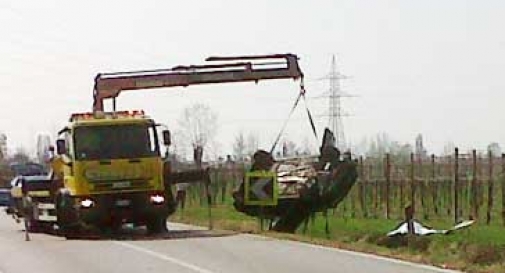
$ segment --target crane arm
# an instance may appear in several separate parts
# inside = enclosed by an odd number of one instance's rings
[[[176,66],[170,69],[99,74],[95,78],[93,111],[104,111],[104,99],[114,99],[119,95],[121,91],[168,87],[175,87],[202,84],[257,81],[268,79],[286,79],[290,78],[295,79],[302,78],[303,74],[298,65],[298,57],[293,54],[277,54],[273,55],[263,55],[231,57],[210,57],[205,60],[209,62],[220,62],[216,64],[204,65]]]

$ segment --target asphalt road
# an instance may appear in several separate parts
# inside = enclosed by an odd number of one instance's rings
[[[341,273],[347,272],[358,273],[362,272],[391,273],[414,273],[453,272],[369,255],[280,240],[245,234],[235,235],[197,230],[188,230],[193,228],[177,224],[169,224],[172,233],[162,238],[148,238],[144,236],[132,235],[121,239],[81,240],[68,240],[58,236],[43,234],[31,234],[31,241],[25,241],[21,223],[17,224],[4,213],[0,211],[0,273],[35,272],[39,273],[52,272],[56,273],[103,272],[161,272],[206,273],[268,272],[285,273],[309,272],[314,273],[324,272]]]

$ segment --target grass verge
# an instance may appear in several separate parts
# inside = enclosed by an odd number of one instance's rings
[[[249,233],[260,234],[277,238],[293,240],[356,251],[369,253],[442,267],[461,270],[466,272],[475,273],[505,272],[505,228],[497,225],[486,226],[477,224],[466,230],[462,230],[450,235],[435,235],[427,237],[395,238],[388,238],[384,235],[398,224],[398,220],[342,218],[335,216],[329,217],[330,234],[325,233],[325,219],[319,215],[307,227],[305,231],[301,228],[294,234],[283,234],[262,230],[258,219],[236,212],[230,204],[216,205],[212,209],[213,228]],[[171,221],[204,226],[208,224],[208,211],[207,207],[191,206],[179,211],[171,217]],[[437,228],[449,228],[451,224],[442,220],[426,222]]]

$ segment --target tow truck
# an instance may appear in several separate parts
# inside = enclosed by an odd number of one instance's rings
[[[145,225],[150,233],[158,233],[166,231],[166,220],[177,208],[171,189],[174,184],[198,180],[192,171],[187,175],[172,172],[168,161],[161,156],[158,132],[160,125],[140,110],[134,111],[116,111],[116,99],[122,91],[170,87],[184,87],[192,85],[237,82],[255,82],[268,79],[299,79],[304,76],[298,65],[298,57],[293,54],[277,54],[273,55],[226,57],[212,57],[205,59],[213,64],[201,65],[177,66],[170,69],[99,74],[95,77],[92,112],[72,114],[68,125],[61,130],[56,145],[57,154],[51,160],[52,173],[45,180],[34,183],[25,183],[22,189],[30,204],[26,215],[32,227],[54,225],[67,234],[78,232],[86,227],[95,227],[115,230],[125,223],[132,223],[136,225]],[[171,143],[170,130],[161,130],[163,143],[168,147]],[[105,99],[112,99],[112,111],[105,111],[104,103]],[[207,172],[201,172],[202,176]]]

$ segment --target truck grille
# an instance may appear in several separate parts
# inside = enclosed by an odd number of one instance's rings
[[[116,181],[98,182],[94,183],[94,192],[101,192],[120,191],[124,191],[150,189],[152,188],[146,180],[130,180],[128,181]]]

